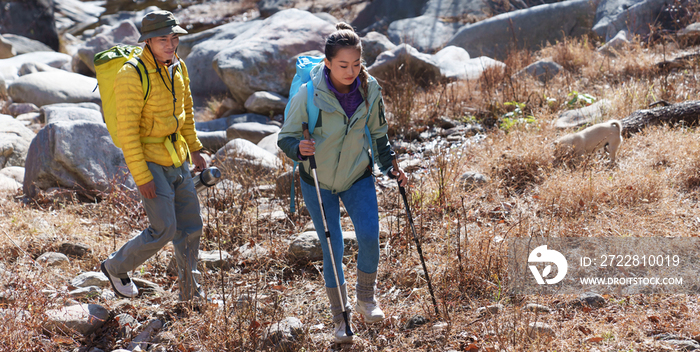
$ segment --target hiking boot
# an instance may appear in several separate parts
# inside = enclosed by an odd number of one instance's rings
[[[107,271],[105,266],[105,262],[101,262],[101,270],[103,273],[109,280],[117,296],[125,298],[132,298],[138,296],[138,290],[135,284],[131,280],[130,278],[120,278],[113,276]]]
[[[385,317],[384,312],[380,309],[376,303],[372,302],[364,302],[358,300],[355,306],[355,310],[363,316],[366,323],[372,323],[381,322]]]
[[[334,342],[337,344],[349,344],[354,343],[354,334],[349,336],[347,335],[346,330],[346,324],[342,314],[341,314],[334,317]],[[348,322],[351,323],[351,312],[347,312],[348,316]]]

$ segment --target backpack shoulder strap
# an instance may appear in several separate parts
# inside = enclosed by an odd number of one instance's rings
[[[149,72],[144,62],[138,57],[134,57],[128,60],[127,60],[125,64],[129,64],[135,68],[139,76],[140,81],[141,81],[144,94],[144,101],[146,101],[150,94],[150,79],[148,74]],[[145,80],[143,79],[145,75]]]
[[[306,83],[307,89],[307,108],[308,120],[309,132],[312,133],[317,123],[318,118],[320,113],[320,109],[313,104],[314,92],[314,88],[311,80]]]
[[[370,118],[373,107],[374,102],[373,100],[370,104],[366,118],[365,125],[365,133],[369,142],[370,146],[371,154],[371,164],[372,168],[374,167],[375,153],[374,147],[371,135],[371,133],[368,126],[369,118]],[[370,76],[369,80],[371,81],[375,80],[374,78]]]

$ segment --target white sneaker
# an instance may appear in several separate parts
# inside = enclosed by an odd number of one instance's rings
[[[384,320],[385,316],[384,312],[380,309],[376,303],[359,301],[359,299],[356,303],[355,310],[361,314],[362,314],[366,323],[375,323]]]
[[[355,334],[348,336],[346,332],[346,324],[341,314],[339,321],[338,319],[334,319],[335,321],[334,336],[334,340],[336,344],[349,344],[354,343]],[[350,321],[350,316],[349,319]]]
[[[105,266],[105,262],[101,262],[101,270],[103,273],[109,280],[117,296],[128,298],[132,298],[138,296],[138,290],[135,284],[131,280],[130,278],[118,278],[113,276],[107,271]]]

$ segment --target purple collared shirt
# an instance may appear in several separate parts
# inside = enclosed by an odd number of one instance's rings
[[[324,67],[324,73],[326,81],[328,88],[332,91],[339,102],[345,113],[347,117],[351,117],[357,109],[358,107],[364,100],[360,92],[359,88],[361,84],[360,83],[359,76],[352,84],[348,93],[342,93],[338,92],[331,82],[329,74],[330,70],[326,67]]]

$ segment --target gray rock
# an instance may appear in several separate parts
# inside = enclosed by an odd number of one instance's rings
[[[606,99],[603,99],[589,106],[573,110],[563,112],[558,118],[555,123],[555,127],[561,129],[574,128],[586,125],[601,119],[604,115],[610,111],[611,107],[610,101]]]
[[[460,182],[462,188],[468,191],[486,184],[491,180],[488,177],[480,173],[472,171],[469,171],[460,176],[459,182]]]
[[[157,6],[150,6],[138,11],[117,11],[117,12],[100,16],[100,24],[113,27],[125,21],[131,21],[137,28],[140,32],[141,26],[141,21],[145,15],[151,12],[163,10]],[[184,40],[185,37],[189,37],[190,35],[180,37],[180,45],[178,48],[178,55],[183,59],[186,57],[180,55]],[[116,9],[121,9],[126,8],[123,6],[115,5]],[[111,0],[110,3],[117,3],[118,1]]]
[[[76,243],[66,242],[67,243],[62,243],[59,249],[59,252],[73,257],[82,258],[92,253],[92,249],[88,245],[80,243]]]
[[[421,159],[407,159],[409,160],[404,160],[399,163],[399,167],[406,173],[410,173],[414,172],[418,170],[422,167],[422,163]]]
[[[254,92],[245,102],[245,109],[254,113],[266,116],[271,116],[283,114],[288,102],[288,99],[278,94],[270,92]]]
[[[109,317],[109,311],[100,305],[92,304],[80,304],[58,309],[48,310],[44,313],[48,319],[44,326],[47,330],[53,331],[58,334],[65,333],[70,334],[72,330],[86,336],[98,329],[104,324]]]
[[[32,112],[38,112],[39,108],[35,105],[31,103],[12,103],[7,109],[7,110],[12,116],[16,117],[20,115]]]
[[[18,75],[21,76],[27,75],[32,73],[41,72],[45,72],[58,71],[62,69],[55,68],[43,63],[31,62],[26,63],[22,64],[18,72]]]
[[[544,83],[550,81],[558,74],[563,70],[562,66],[552,61],[548,60],[541,60],[536,62],[529,65],[514,75],[517,77],[527,74]]]
[[[52,252],[48,252],[43,254],[35,260],[39,263],[42,263],[47,266],[60,266],[69,263],[69,258],[65,255],[61,253]]]
[[[139,294],[151,295],[155,295],[162,296],[165,292],[161,286],[153,282],[139,277],[132,277],[131,279],[138,288],[139,290]]]
[[[404,327],[405,330],[410,330],[422,325],[428,324],[428,320],[424,317],[420,315],[415,315],[407,321],[406,325]]]
[[[150,344],[152,338],[158,330],[162,329],[163,325],[162,321],[158,319],[152,319],[144,329],[141,333],[140,333],[133,339],[129,345],[128,350],[134,351],[137,347],[143,350],[147,350]]]
[[[655,23],[666,1],[662,0],[601,0],[597,6],[594,24],[592,30],[600,36],[608,40],[612,38],[621,30],[626,30],[630,33],[644,35],[649,33],[650,24]]]
[[[10,308],[8,309],[0,309],[0,321],[4,323],[12,324],[23,323],[27,322],[31,317],[31,313],[25,310],[14,308]]]
[[[228,141],[227,135],[227,131],[197,131],[197,136],[200,141],[205,149],[214,152],[225,146]]]
[[[243,34],[249,31],[256,32],[262,27],[263,21],[259,20],[254,20],[247,22],[234,22],[211,29],[202,34],[198,33],[193,35],[198,37],[193,38],[191,50],[184,56],[190,78],[190,85],[193,95],[203,95],[207,96],[228,94],[229,88],[220,77],[213,66],[214,57],[222,51],[234,44],[234,39]],[[240,101],[242,103],[245,101],[243,97]]]
[[[22,76],[11,83],[8,88],[8,92],[14,102],[29,102],[41,107],[49,104],[60,103],[101,102],[99,93],[95,88],[97,84],[97,80],[93,78],[74,73],[62,71],[53,71],[51,72],[38,72]],[[71,82],[68,86],[65,82]]]
[[[447,46],[433,56],[433,60],[440,69],[442,77],[453,80],[475,80],[480,78],[485,70],[494,67],[505,68],[505,64],[485,56],[472,59],[464,48],[453,46]]]
[[[369,27],[378,27],[377,24],[387,25],[394,21],[402,19],[416,17],[423,14],[423,9],[428,0],[373,0],[365,8],[360,11],[356,17],[350,24],[361,32]],[[373,30],[381,30],[381,28],[377,28]]]
[[[552,338],[556,336],[556,334],[551,326],[543,322],[533,322],[528,325],[528,336],[531,338],[544,337],[548,338]]]
[[[87,2],[76,0],[54,0],[55,9],[56,25],[59,32],[67,32],[76,33],[98,22],[101,14],[105,12],[105,8],[97,5],[91,2]]]
[[[334,26],[341,21],[338,20],[338,19],[329,13],[325,12],[314,12],[313,15],[329,23]]]
[[[297,317],[288,317],[280,321],[271,325],[266,343],[269,346],[276,346],[277,350],[283,351],[294,350],[299,342],[298,338],[302,336],[303,332],[303,324]]]
[[[277,144],[278,137],[280,132],[276,132],[265,137],[258,142],[257,146],[275,155],[279,155],[281,151]]]
[[[38,1],[13,1],[3,2],[3,6],[0,10],[0,27],[3,33],[12,33],[42,42],[54,50],[59,50],[59,39],[57,30],[55,25],[54,8],[54,2],[44,0]]]
[[[461,26],[458,22],[445,22],[438,17],[427,15],[417,17],[399,20],[392,22],[389,26],[388,31],[388,35],[391,41],[396,44],[407,43],[423,52],[433,52],[445,45]]]
[[[569,303],[572,307],[576,307],[587,306],[593,308],[600,308],[605,306],[606,302],[605,298],[596,293],[588,292],[581,295],[576,299]]]
[[[312,50],[320,50],[324,45],[326,37],[335,30],[331,24],[307,12],[294,9],[289,9],[277,13],[263,21],[260,28],[247,31],[233,39],[227,48],[216,55],[213,62],[214,68],[226,84],[235,100],[242,102],[256,91],[265,91],[274,92],[282,95],[288,93],[293,75],[287,68],[289,59],[301,52]]]
[[[30,146],[35,134],[22,123],[7,115],[0,115],[0,168],[4,168],[10,166],[17,166],[24,167]]]
[[[700,350],[700,345],[697,341],[693,340],[675,339],[672,339],[668,340],[663,340],[664,343],[673,345],[677,350],[682,351],[687,351]]]
[[[387,37],[380,33],[372,31],[368,33],[363,37],[361,38],[363,49],[363,59],[365,60],[365,64],[369,67],[375,62],[377,56],[386,51],[392,50],[397,46],[390,41]]]
[[[696,22],[687,26],[683,29],[678,32],[677,35],[683,38],[693,40],[700,38],[700,22]]]
[[[65,105],[63,104],[52,104],[41,107],[41,113],[44,117],[44,121],[47,123],[52,123],[62,121],[88,121],[97,123],[101,123],[105,120],[100,112],[93,109],[85,108],[77,106],[67,107],[55,105]]]
[[[234,172],[239,169],[250,170],[254,172],[273,172],[282,167],[282,163],[280,159],[266,150],[259,147],[248,140],[238,138],[230,141],[216,153],[215,157],[211,163],[219,165],[221,169],[227,172]]]
[[[0,55],[0,59],[3,59],[32,52],[44,51],[53,52],[54,50],[50,48],[50,47],[39,41],[16,35],[9,33],[0,34]]]
[[[379,55],[373,65],[368,68],[369,73],[379,79],[390,80],[400,78],[400,74],[404,73],[414,78],[418,84],[423,85],[438,81],[441,77],[439,68],[430,55],[421,53],[409,45],[405,44],[401,44],[394,49],[383,53]]]
[[[25,169],[22,167],[12,166],[11,166],[3,168],[4,169],[0,170],[0,174],[8,177],[18,182],[19,183],[23,183],[24,179],[24,175]]]
[[[34,52],[20,55],[14,57],[0,60],[0,76],[2,76],[8,85],[19,77],[18,73],[23,64],[33,62],[42,63],[55,68],[60,68],[70,63],[72,59],[71,56],[63,53],[53,52]]]
[[[32,198],[36,195],[38,190],[45,190],[51,187],[62,187],[72,189],[76,189],[78,193],[91,197],[93,193],[109,191],[114,185],[131,189],[135,189],[135,183],[127,170],[121,150],[113,144],[106,125],[84,121],[73,121],[71,122],[60,122],[49,124],[39,132],[32,142],[29,148],[25,170],[24,194]],[[92,136],[88,140],[83,136]]]
[[[481,307],[476,310],[477,315],[481,317],[482,316],[495,315],[501,313],[505,307],[501,304],[493,304],[495,305],[484,306],[486,307]]]
[[[551,313],[551,309],[546,306],[533,303],[530,303],[525,306],[525,310],[541,313]]]
[[[232,140],[238,138],[244,139],[256,144],[261,141],[265,137],[279,132],[280,128],[276,126],[268,124],[262,124],[254,122],[250,122],[248,123],[240,123],[231,125],[226,131],[228,140]]]
[[[209,121],[203,122],[195,122],[195,127],[197,131],[226,131],[232,124],[251,122],[255,122],[263,124],[267,124],[270,120],[266,116],[255,114],[250,113],[246,114],[233,115]]]
[[[71,280],[71,286],[78,288],[83,288],[87,287],[94,286],[101,288],[109,287],[110,283],[108,278],[101,272],[86,272],[79,275]]]
[[[142,324],[139,324],[137,320],[132,316],[126,313],[123,313],[116,316],[115,319],[119,324],[118,337],[122,339],[131,339],[133,331],[138,328]]]
[[[257,5],[261,16],[265,18],[269,17],[285,9],[288,5],[292,4],[290,0],[260,0]]]
[[[99,287],[93,286],[89,286],[87,287],[79,288],[75,290],[69,292],[69,294],[73,299],[92,298],[99,297],[102,292],[102,291]]]
[[[566,37],[577,37],[589,33],[594,18],[593,5],[590,0],[572,0],[558,3],[541,5],[526,9],[501,14],[473,24],[466,25],[459,29],[446,45],[452,45],[461,47],[467,50],[471,56],[482,55],[499,59],[503,59],[514,44],[520,49],[536,50],[548,42],[553,43]]]
[[[289,250],[289,255],[293,258],[302,263],[317,261],[322,260],[323,256],[322,248],[317,233],[314,231],[308,231],[297,236],[290,245]],[[343,238],[345,249],[345,253],[350,253],[351,250],[356,250],[358,246],[356,236],[354,231],[343,231]]]
[[[252,247],[247,243],[237,249],[238,255],[238,260],[243,261],[253,261],[258,260],[267,256],[269,252],[266,248],[258,244],[256,244]]]
[[[229,263],[232,257],[228,252],[224,251],[215,251],[217,250],[209,251],[201,251],[200,249],[198,258],[199,262],[206,267],[212,269],[226,269],[229,265]]]
[[[623,48],[630,44],[628,32],[622,29],[617,35],[608,41],[604,45],[597,49],[597,51],[608,55],[616,56],[618,51]]]
[[[139,31],[131,21],[125,21],[110,29],[102,33],[87,41],[83,47],[78,50],[77,54],[80,60],[93,72],[95,71],[94,62],[94,58],[95,54],[108,49],[118,44],[138,45]]]
[[[33,112],[31,113],[23,114],[16,117],[16,120],[20,122],[33,132],[36,133],[42,128],[42,123],[41,114],[38,112]]]
[[[15,192],[19,189],[22,188],[22,183],[15,180],[9,177],[4,175],[0,175],[0,191]]]

